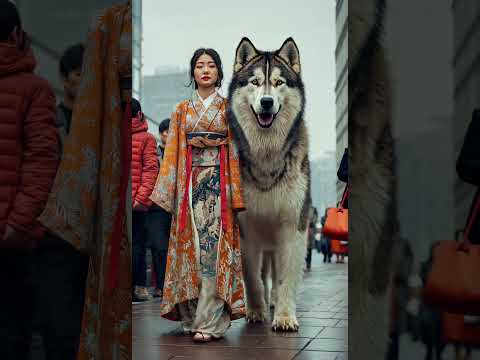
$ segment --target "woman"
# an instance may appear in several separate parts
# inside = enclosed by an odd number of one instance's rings
[[[172,115],[163,163],[151,199],[172,215],[172,221],[161,312],[162,316],[168,319],[182,322],[185,332],[194,334],[194,341],[206,342],[223,336],[231,321],[245,316],[244,292],[239,241],[239,228],[235,213],[244,209],[240,177],[239,161],[225,115],[227,101],[216,91],[221,85],[223,74],[220,57],[215,50],[202,48],[195,51],[190,63],[190,76],[196,90],[191,98],[180,103]]]
[[[476,192],[474,196],[472,204],[470,208],[466,223],[470,224],[469,239],[471,243],[476,245],[480,244],[480,148],[478,145],[478,140],[480,136],[480,109],[475,109],[472,115],[472,119],[465,136],[463,145],[456,163],[457,174],[461,180],[476,187]],[[472,325],[480,326],[480,316],[465,316],[464,320]],[[472,350],[470,345],[466,343],[464,359],[471,359]],[[457,358],[461,358],[462,349],[460,344],[456,344],[456,354]]]
[[[45,226],[79,250],[90,255],[82,329],[78,360],[127,359],[131,352],[131,240],[128,236],[131,232],[131,206],[130,193],[131,121],[133,116],[131,108],[131,29],[132,20],[131,4],[113,6],[97,17],[86,44],[81,83],[74,107],[70,134],[64,146],[64,152],[49,201],[40,219]]]
[[[348,188],[348,148],[346,148],[342,157],[340,165],[337,174],[338,179],[346,184],[341,203],[343,208],[348,209],[348,201],[349,197]],[[344,258],[348,251],[348,244],[343,241],[332,239],[331,242],[331,252],[336,255],[336,263],[344,263]]]

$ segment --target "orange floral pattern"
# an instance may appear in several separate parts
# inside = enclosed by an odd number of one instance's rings
[[[45,226],[78,249],[91,255],[86,286],[86,296],[78,360],[131,360],[131,245],[128,236],[127,213],[122,231],[118,283],[113,292],[108,291],[106,284],[109,266],[114,217],[121,200],[129,202],[128,194],[120,194],[122,167],[131,165],[121,163],[122,96],[120,89],[120,77],[131,75],[131,3],[111,7],[96,17],[88,36],[82,73],[82,79],[74,109],[70,134],[65,143],[63,156],[49,201],[40,219]]]
[[[181,320],[177,305],[185,301],[197,299],[199,295],[199,287],[201,280],[201,270],[196,255],[196,246],[193,231],[192,217],[189,208],[185,230],[179,233],[179,220],[186,184],[187,136],[192,130],[196,132],[207,131],[226,135],[228,140],[227,162],[225,178],[227,191],[228,223],[222,225],[222,236],[219,242],[216,281],[217,296],[225,301],[232,320],[245,316],[244,292],[238,222],[235,213],[245,209],[242,193],[238,152],[232,139],[226,120],[225,113],[227,101],[218,94],[206,111],[197,94],[194,99],[181,102],[172,115],[165,153],[155,188],[150,199],[172,214],[172,221],[161,310],[162,316],[171,320]]]

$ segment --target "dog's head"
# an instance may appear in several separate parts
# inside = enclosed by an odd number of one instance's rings
[[[257,50],[248,38],[243,38],[237,48],[234,67],[234,72],[229,90],[230,107],[237,125],[248,139],[259,137],[258,142],[271,141],[283,144],[287,136],[303,114],[304,102],[304,92],[301,74],[300,54],[297,46],[292,38],[287,39],[278,50],[271,52]]]

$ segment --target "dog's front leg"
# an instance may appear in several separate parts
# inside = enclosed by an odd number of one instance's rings
[[[280,236],[278,246],[275,252],[275,270],[277,279],[276,290],[276,299],[274,317],[272,325],[272,329],[276,331],[298,331],[299,325],[296,316],[296,298],[298,286],[302,278],[303,266],[306,251],[305,246],[305,232],[299,232],[296,227],[289,224],[290,225],[284,225],[280,232]]]
[[[248,322],[265,322],[267,315],[264,293],[264,285],[261,278],[262,249],[256,245],[259,243],[252,231],[247,230],[242,245],[244,253],[243,260],[243,268],[247,305],[247,313],[246,317]]]

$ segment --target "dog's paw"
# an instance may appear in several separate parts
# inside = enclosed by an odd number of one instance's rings
[[[248,323],[261,323],[265,322],[267,317],[267,313],[265,311],[247,310],[246,319]]]
[[[288,331],[297,332],[299,328],[299,324],[295,315],[285,316],[279,316],[275,315],[272,324],[272,330],[277,331]]]

